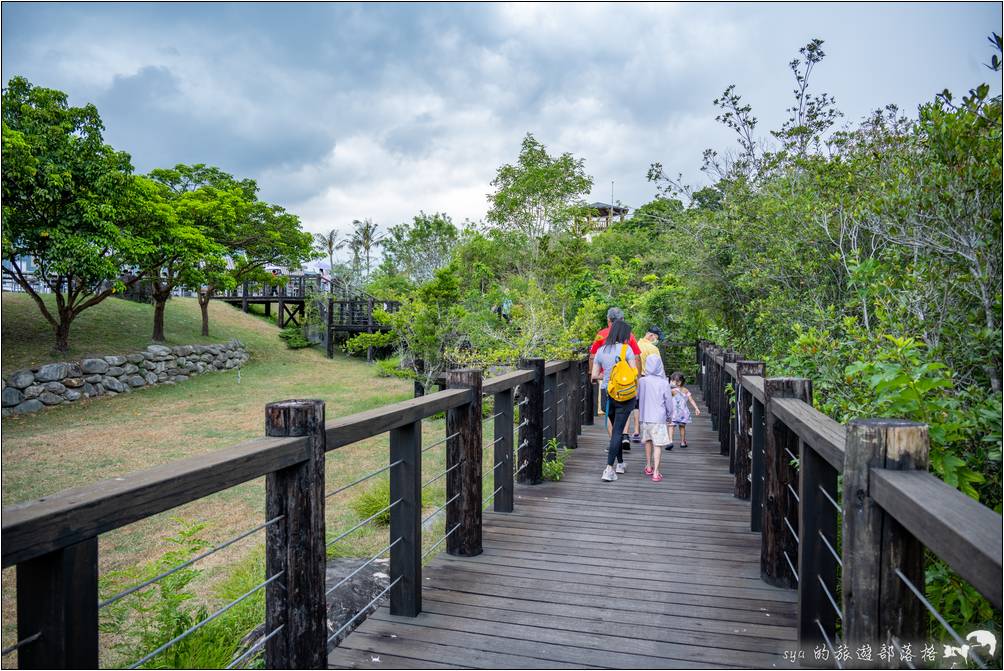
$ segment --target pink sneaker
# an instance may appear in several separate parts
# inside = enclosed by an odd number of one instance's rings
[[[657,482],[662,481],[663,477],[660,473],[656,472],[652,475],[652,480],[653,482]]]
[[[644,473],[647,475],[652,475],[653,473],[653,468],[649,466],[645,466]]]

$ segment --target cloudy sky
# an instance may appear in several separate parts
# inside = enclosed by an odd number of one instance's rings
[[[207,163],[259,181],[263,197],[301,215],[308,230],[346,229],[354,218],[371,217],[383,227],[405,221],[420,210],[448,212],[457,222],[482,219],[495,169],[515,159],[522,137],[531,131],[554,153],[567,151],[583,159],[596,184],[591,199],[609,201],[612,180],[615,199],[637,207],[655,192],[644,176],[654,160],[700,186],[700,154],[705,147],[729,148],[733,140],[714,120],[713,99],[731,82],[752,106],[765,132],[780,125],[791,97],[792,80],[787,64],[810,38],[820,37],[827,55],[813,76],[814,88],[832,93],[850,122],[889,102],[911,111],[945,87],[958,92],[999,77],[982,66],[992,54],[985,37],[1002,24],[1000,3],[794,4],[412,4],[58,4],[5,2],[2,7],[2,74],[5,82],[14,74],[69,93],[72,104],[96,103],[106,125],[106,141],[131,153],[138,172],[179,163]]]

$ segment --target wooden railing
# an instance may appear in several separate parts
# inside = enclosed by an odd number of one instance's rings
[[[265,409],[266,437],[5,508],[2,515],[2,567],[17,566],[17,642],[5,652],[16,651],[19,668],[97,668],[99,661],[98,610],[254,532],[265,530],[266,579],[253,590],[265,589],[266,635],[261,639],[267,668],[323,668],[328,645],[366,613],[365,607],[331,636],[326,627],[326,593],[325,576],[326,546],[356,531],[367,519],[328,542],[325,530],[325,500],[382,472],[389,474],[390,496],[390,545],[354,571],[388,552],[390,556],[389,585],[367,608],[389,592],[390,610],[395,615],[416,616],[422,609],[422,561],[444,543],[449,554],[469,556],[482,553],[482,509],[490,500],[498,513],[514,510],[514,482],[541,483],[545,441],[553,436],[571,448],[582,425],[593,421],[585,360],[551,361],[527,359],[514,371],[483,381],[480,369],[449,370],[446,390],[326,422],[324,401],[294,400],[269,404]],[[266,515],[259,526],[163,574],[99,602],[98,585],[98,538],[102,534],[263,476],[266,480]],[[388,465],[332,492],[325,492],[325,453],[383,433],[389,433]],[[444,477],[446,481],[446,505],[422,520],[422,488]],[[446,411],[446,438],[422,448],[422,420]],[[423,554],[422,523],[445,510],[445,534]],[[423,477],[422,453],[438,447],[445,450],[445,471]],[[132,664],[139,667],[236,603],[237,599]],[[485,447],[482,437],[483,398],[493,399],[493,441]],[[483,493],[483,457],[489,451],[495,488]]]
[[[762,534],[761,577],[768,583],[798,590],[798,631],[802,647],[825,644],[830,662],[842,667],[838,647],[868,645],[890,644],[901,653],[910,644],[916,662],[921,644],[928,639],[930,617],[934,617],[959,646],[970,644],[946,622],[925,596],[925,548],[950,566],[1000,610],[1002,601],[1002,517],[929,473],[927,425],[892,419],[853,420],[844,426],[812,407],[812,381],[798,378],[767,378],[764,362],[746,360],[737,353],[704,341],[698,344],[699,382],[721,445],[735,479],[735,496],[751,500],[750,529]],[[843,657],[843,664],[862,663]]]

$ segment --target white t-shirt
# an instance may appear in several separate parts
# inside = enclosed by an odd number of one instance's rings
[[[624,344],[612,343],[609,347],[605,344],[599,348],[594,358],[595,363],[599,365],[603,373],[603,380],[602,384],[604,389],[607,387],[612,369],[619,358]],[[635,356],[631,349],[630,345],[627,346],[625,360],[629,363],[633,363]]]

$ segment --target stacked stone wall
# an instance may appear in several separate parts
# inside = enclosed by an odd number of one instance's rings
[[[108,397],[159,384],[176,384],[202,373],[232,369],[242,366],[250,357],[243,344],[235,340],[225,344],[164,346],[151,344],[146,350],[129,354],[87,358],[77,361],[46,364],[35,368],[17,371],[3,378],[2,401],[3,415],[27,413],[88,398]]]

